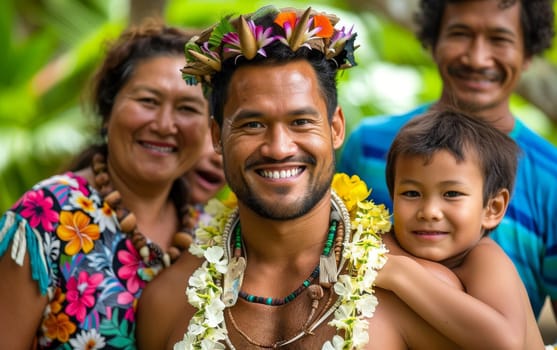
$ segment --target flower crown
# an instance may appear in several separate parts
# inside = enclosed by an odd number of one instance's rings
[[[206,30],[199,36],[193,37],[185,46],[186,66],[181,70],[185,81],[190,85],[194,85],[200,82],[209,83],[212,75],[222,70],[222,62],[230,58],[237,59],[242,56],[251,61],[257,54],[267,58],[267,46],[278,40],[295,52],[302,47],[322,52],[327,60],[333,60],[339,69],[345,69],[356,65],[353,52],[356,48],[354,42],[357,34],[352,32],[353,27],[348,31],[343,26],[340,30],[333,27],[340,21],[336,15],[315,12],[310,7],[303,12],[292,8],[279,9],[271,5],[262,8],[250,15],[241,15],[237,18],[231,20],[229,16],[225,17],[219,22]],[[274,18],[273,22],[267,27],[261,23],[264,18]]]

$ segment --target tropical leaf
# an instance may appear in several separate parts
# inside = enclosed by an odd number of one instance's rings
[[[211,49],[217,47],[221,44],[223,36],[231,32],[236,32],[235,28],[231,25],[230,20],[230,16],[224,16],[220,21],[213,29],[210,36],[209,41],[209,45]]]
[[[82,149],[94,136],[96,125],[81,107],[83,96],[94,68],[104,53],[105,41],[116,37],[126,24],[120,19],[108,20],[108,15],[115,16],[115,11],[108,11],[108,6],[122,1],[77,0],[73,1],[47,1],[40,4],[10,0],[0,2],[0,39],[3,44],[3,53],[0,57],[0,139],[0,211],[5,211],[26,190],[40,180],[61,171],[71,157]],[[25,36],[17,35],[15,28],[20,28],[32,23]]]

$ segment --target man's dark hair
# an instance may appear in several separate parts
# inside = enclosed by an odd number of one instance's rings
[[[521,25],[524,36],[524,49],[526,57],[531,57],[540,53],[551,46],[554,33],[554,20],[553,1],[549,0],[498,0],[500,9],[507,8],[516,4],[520,6],[520,11]],[[435,48],[439,37],[441,22],[445,8],[448,3],[455,3],[471,0],[421,0],[420,5],[420,10],[415,19],[418,27],[417,36],[425,48]]]
[[[258,65],[275,65],[286,64],[298,60],[305,60],[312,65],[317,77],[321,93],[325,101],[327,109],[328,119],[331,120],[333,113],[337,106],[337,86],[336,75],[339,68],[337,62],[345,62],[346,51],[335,57],[335,60],[326,59],[324,54],[318,50],[314,50],[304,47],[300,48],[295,52],[278,40],[265,47],[266,57],[259,55],[250,60],[240,57],[229,58],[222,63],[222,70],[214,74],[211,79],[211,90],[209,100],[212,115],[220,126],[222,126],[224,105],[227,99],[227,94],[230,81],[237,69],[247,65],[251,66]],[[272,26],[273,30],[273,35],[277,35],[284,30],[272,21],[275,18],[266,16],[258,19],[255,24],[267,27]]]
[[[414,156],[423,157],[424,164],[428,163],[436,152],[443,150],[450,152],[458,162],[464,160],[466,153],[472,152],[476,155],[483,178],[483,204],[486,205],[488,200],[495,195],[502,189],[507,189],[512,193],[516,174],[518,154],[520,150],[516,143],[507,135],[481,119],[451,108],[434,108],[424,114],[413,119],[401,128],[392,144],[387,157],[386,172],[386,182],[392,199],[394,192],[394,181],[396,173],[395,165],[398,158],[402,156]]]

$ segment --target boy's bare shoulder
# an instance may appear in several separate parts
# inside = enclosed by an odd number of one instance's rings
[[[474,248],[469,251],[465,264],[478,267],[479,268],[484,268],[487,263],[491,264],[495,264],[494,268],[498,268],[498,264],[509,265],[513,265],[512,262],[508,256],[498,244],[489,237],[483,237]]]
[[[421,349],[436,350],[455,349],[456,345],[441,334],[426,322],[403,302],[392,292],[377,288],[376,293],[379,302],[374,315],[369,321],[368,334],[369,332],[370,340],[365,350],[402,349]]]
[[[459,289],[463,289],[462,283],[452,270],[445,266],[439,263],[432,261],[416,257],[410,254],[401,248],[393,237],[393,234],[389,232],[383,236],[383,241],[389,250],[390,254],[397,255],[401,255],[406,256],[413,259],[421,265],[436,277],[439,279],[452,286]]]
[[[485,289],[485,285],[497,285],[509,287],[510,283],[522,283],[514,265],[510,258],[495,241],[488,237],[483,237],[474,248],[469,251],[463,263],[459,267],[454,269],[454,271],[462,282],[469,288],[473,285],[478,285]]]

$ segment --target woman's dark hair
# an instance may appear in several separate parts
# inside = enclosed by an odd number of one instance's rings
[[[138,62],[153,57],[173,55],[183,55],[185,43],[196,33],[173,27],[169,27],[155,20],[148,20],[140,26],[130,28],[121,34],[119,38],[111,45],[102,64],[93,78],[93,87],[92,100],[96,112],[105,122],[111,112],[116,95],[132,75]]]
[[[99,152],[106,157],[108,153],[107,145],[104,139],[106,132],[104,125],[109,119],[116,96],[133,74],[138,63],[144,60],[154,57],[184,55],[184,45],[194,35],[199,33],[195,31],[188,31],[173,27],[169,27],[154,19],[148,19],[139,26],[131,27],[122,33],[114,42],[109,45],[105,58],[93,77],[92,86],[91,101],[95,114],[101,118],[101,129],[99,134],[103,141],[99,144],[91,145],[74,158],[67,169],[71,171],[76,171],[90,166],[94,155]],[[173,201],[181,218],[188,209],[187,201],[189,197],[189,190],[184,178],[180,177],[174,181],[170,193],[170,197]]]
[[[514,5],[518,2],[521,13],[521,25],[524,36],[524,49],[526,57],[531,57],[540,53],[551,46],[554,33],[554,20],[553,1],[549,0],[499,0],[499,7],[503,9]],[[416,16],[416,22],[418,27],[417,36],[425,48],[435,48],[439,37],[441,22],[445,8],[448,3],[453,3],[467,1],[471,0],[421,0],[420,5],[420,11]]]
[[[128,28],[114,41],[108,44],[105,58],[92,78],[90,93],[91,104],[94,114],[100,118],[100,125],[99,137],[104,140],[104,124],[109,120],[116,96],[133,74],[138,63],[146,59],[162,56],[184,55],[184,45],[190,38],[199,33],[195,31],[190,31],[164,25],[161,21],[154,19],[148,19],[140,25]],[[106,156],[107,152],[106,146],[102,140],[100,144],[90,146],[75,157],[67,168],[73,171],[79,170],[90,165],[94,154],[100,152]]]

